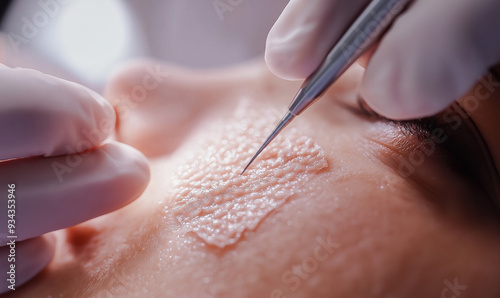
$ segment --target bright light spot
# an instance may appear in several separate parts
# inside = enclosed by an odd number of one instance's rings
[[[85,79],[94,83],[103,80],[108,74],[109,69],[118,62],[126,57],[134,46],[131,39],[133,29],[128,13],[121,0],[81,0],[77,1],[73,0],[61,11],[61,15],[56,26],[57,39],[55,43],[61,55],[61,61]]]

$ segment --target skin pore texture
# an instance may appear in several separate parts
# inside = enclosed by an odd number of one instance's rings
[[[328,166],[323,150],[311,139],[301,135],[295,130],[289,131],[285,134],[278,136],[260,156],[258,166],[250,168],[244,175],[240,175],[241,161],[248,160],[253,156],[255,142],[243,135],[249,133],[259,139],[265,139],[265,130],[280,119],[268,111],[257,112],[247,109],[252,105],[249,101],[237,109],[235,118],[218,121],[213,131],[207,131],[207,144],[201,143],[194,152],[190,153],[190,162],[181,166],[172,191],[175,203],[172,210],[179,223],[187,232],[192,231],[206,243],[223,248],[238,241],[245,230],[254,230],[261,221],[271,212],[282,205],[293,195],[306,186],[310,176]],[[227,121],[235,124],[226,126]],[[166,213],[171,210],[167,204]]]
[[[329,91],[324,98],[295,120],[252,165],[243,176],[238,175],[283,113],[300,84],[275,79],[260,61],[224,70],[192,71],[148,61],[139,61],[124,67],[111,79],[105,96],[115,105],[119,116],[118,139],[147,153],[150,159],[152,181],[141,198],[116,212],[54,234],[57,238],[56,255],[46,270],[6,297],[146,297],[454,297],[495,297],[500,297],[500,217],[485,190],[463,171],[444,142],[417,164],[411,163],[415,152],[424,152],[426,141],[402,129],[399,124],[357,113],[357,89],[364,69],[354,65]],[[157,67],[161,70],[162,82],[139,101],[133,101],[133,91]],[[413,166],[411,173],[398,171],[404,160]]]

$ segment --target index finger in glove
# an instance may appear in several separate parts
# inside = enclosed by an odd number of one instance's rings
[[[500,8],[500,0],[479,0],[475,1],[463,0],[418,0],[402,15],[398,17],[392,27],[383,38],[368,64],[361,88],[362,95],[373,110],[386,117],[399,120],[430,116],[443,110],[466,93],[488,69],[500,61],[500,41],[497,31],[500,26],[498,15]]]
[[[354,0],[350,1],[338,0],[317,0],[313,1],[301,0],[291,0],[282,13],[270,31],[267,39],[265,56],[267,65],[274,74],[282,78],[295,80],[304,79],[312,73],[319,65],[327,54],[368,2],[367,0]]]
[[[113,133],[116,119],[115,113],[112,106],[103,98],[96,93],[80,85],[38,72],[34,70],[17,68],[13,69],[2,65],[0,69],[0,93],[2,97],[0,101],[0,160],[38,156],[54,156],[74,153],[87,150],[97,146]]]
[[[37,157],[0,162],[0,193],[4,193],[7,200],[9,185],[14,187],[12,202],[0,202],[0,221],[6,225],[0,225],[0,245],[4,244],[11,231],[15,232],[18,241],[42,235],[48,232],[72,226],[95,217],[111,212],[128,204],[140,196],[149,182],[149,167],[146,159],[140,152],[129,146],[115,142],[110,142],[91,151],[80,154],[52,157]],[[7,224],[9,219],[13,220],[11,229]],[[15,213],[8,212],[8,208],[15,211]]]

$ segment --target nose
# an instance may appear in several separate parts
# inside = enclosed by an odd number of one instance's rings
[[[112,78],[106,89],[106,96],[112,103],[118,115],[119,120],[118,133],[118,139],[139,149],[148,156],[154,156],[171,153],[183,142],[184,138],[218,99],[213,94],[200,73],[149,61],[137,61],[121,67]]]

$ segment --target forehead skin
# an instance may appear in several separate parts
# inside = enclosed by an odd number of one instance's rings
[[[193,220],[186,225],[174,210],[185,198],[183,191],[196,192],[196,181],[203,192],[205,182],[214,184],[217,180],[206,180],[211,165],[209,145],[224,153],[236,150],[241,144],[231,142],[231,137],[216,136],[243,121],[261,121],[265,111],[279,109],[290,100],[298,85],[274,81],[259,65],[197,77],[201,86],[189,95],[214,101],[218,108],[203,111],[196,125],[175,128],[184,135],[181,146],[168,156],[152,159],[152,183],[140,199],[119,211],[59,233],[59,245],[56,257],[50,266],[34,280],[11,295],[117,296],[196,297],[453,297],[459,291],[461,297],[500,297],[500,257],[500,231],[498,218],[482,209],[477,202],[486,199],[479,189],[457,174],[440,159],[441,152],[430,155],[411,177],[405,178],[398,173],[398,162],[419,145],[418,140],[403,135],[398,128],[383,122],[369,122],[342,108],[338,101],[352,101],[361,72],[354,68],[319,102],[295,121],[287,136],[276,143],[282,149],[288,137],[293,144],[302,137],[312,141],[327,163],[311,172],[299,172],[303,179],[295,183],[286,199],[249,226],[243,217],[232,222],[242,234],[233,241],[212,242],[196,233],[196,229],[210,229],[211,222]],[[269,116],[258,129],[242,131],[244,145],[256,149],[277,121]],[[144,67],[131,67],[115,78],[113,89],[131,89]],[[227,202],[233,203],[240,195],[210,201],[206,209],[196,207],[202,214],[215,214]],[[243,151],[227,164],[228,172],[242,169],[252,152]],[[151,135],[157,130],[156,139],[171,130],[143,120]],[[163,105],[157,102],[171,86],[153,92],[147,105]],[[250,101],[245,120],[236,112],[238,107]],[[264,156],[252,166],[254,172],[271,160]],[[183,166],[200,171],[204,175],[183,174]],[[271,198],[279,198],[280,185],[275,184]],[[317,161],[317,155],[302,153],[307,161]],[[250,202],[239,202],[239,207],[246,211]],[[212,227],[214,235],[227,235]],[[139,147],[149,148],[147,143],[135,143]],[[133,143],[134,136],[122,136]]]

